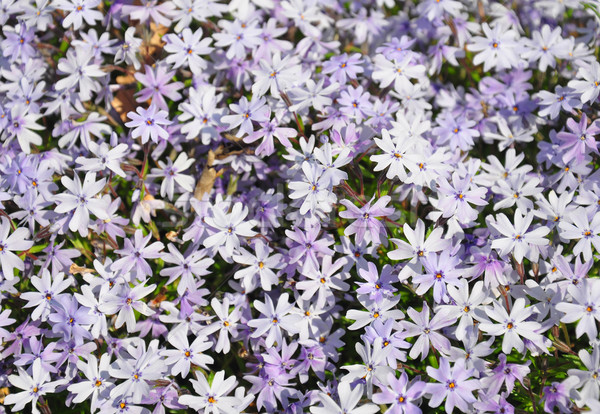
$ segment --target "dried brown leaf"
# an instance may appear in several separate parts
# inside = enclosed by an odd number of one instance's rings
[[[78,264],[73,263],[70,267],[69,269],[69,273],[74,274],[82,274],[93,273],[96,271],[93,269],[87,268],[76,265]]]
[[[131,111],[135,111],[137,104],[134,98],[135,91],[132,89],[127,89],[121,88],[117,93],[113,100],[111,104],[120,117],[123,122],[128,122],[127,113]]]

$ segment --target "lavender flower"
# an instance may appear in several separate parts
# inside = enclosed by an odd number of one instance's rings
[[[158,143],[159,137],[165,140],[169,138],[169,133],[163,127],[171,124],[172,121],[168,120],[168,112],[159,109],[153,103],[147,110],[142,107],[137,107],[136,112],[129,112],[127,115],[132,121],[125,124],[128,128],[133,128],[130,135],[134,138],[141,137],[142,144],[145,144],[150,139],[154,142]]]
[[[472,375],[472,371],[465,369],[463,360],[458,360],[451,368],[449,362],[445,357],[440,358],[439,370],[432,367],[427,367],[427,374],[440,383],[428,383],[425,388],[425,392],[431,395],[431,399],[429,403],[429,407],[437,407],[446,399],[444,407],[447,413],[452,413],[455,407],[463,412],[467,412],[469,405],[477,401],[471,393],[481,387],[479,381],[475,379],[469,379]]]

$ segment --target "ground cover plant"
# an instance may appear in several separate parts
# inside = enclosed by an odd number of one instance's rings
[[[329,0],[32,0],[0,0],[0,413],[350,413],[600,413],[600,265],[600,154],[596,137],[600,135],[599,4],[594,0],[455,1]]]

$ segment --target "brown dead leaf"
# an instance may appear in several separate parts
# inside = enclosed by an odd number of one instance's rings
[[[156,307],[160,306],[161,302],[167,299],[167,298],[166,294],[167,290],[163,285],[160,290],[158,295],[153,299],[150,301],[151,306]]]
[[[156,56],[162,49],[166,43],[162,40],[162,36],[168,32],[168,27],[159,24],[151,23],[150,26],[151,36],[149,41],[145,42],[143,47],[141,49],[142,54],[146,56]]]
[[[136,82],[136,80],[133,73],[127,73],[129,74],[118,76],[117,75],[116,80],[117,84],[124,85],[128,85]]]
[[[177,241],[178,237],[178,232],[174,231],[169,231],[165,236],[169,241],[173,242]]]
[[[69,273],[74,274],[82,274],[93,273],[96,271],[93,269],[87,268],[79,266],[74,263],[70,266],[69,271]]]
[[[194,196],[197,200],[202,200],[204,194],[209,193],[212,189],[218,175],[217,171],[211,167],[205,167],[195,189]]]
[[[127,113],[131,111],[135,111],[137,104],[134,98],[135,91],[133,89],[129,89],[121,88],[117,93],[113,100],[111,104],[117,113],[119,113],[120,117],[123,122],[128,122]]]
[[[221,154],[223,151],[223,147],[219,146],[216,151],[209,150],[207,161],[207,165],[205,166],[199,181],[198,182],[195,189],[194,196],[197,200],[202,200],[204,194],[209,193],[212,189],[214,185],[216,178],[223,174],[223,169],[218,172],[212,167],[215,160],[216,156]]]

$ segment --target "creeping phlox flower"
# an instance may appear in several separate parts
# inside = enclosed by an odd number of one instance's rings
[[[600,115],[600,21],[596,1],[521,0],[510,5],[497,1],[424,0],[420,2],[311,0],[152,0],[105,2],[97,0],[0,0],[0,402],[6,412],[157,413],[195,411],[206,413],[448,413],[600,412],[600,265]]]

